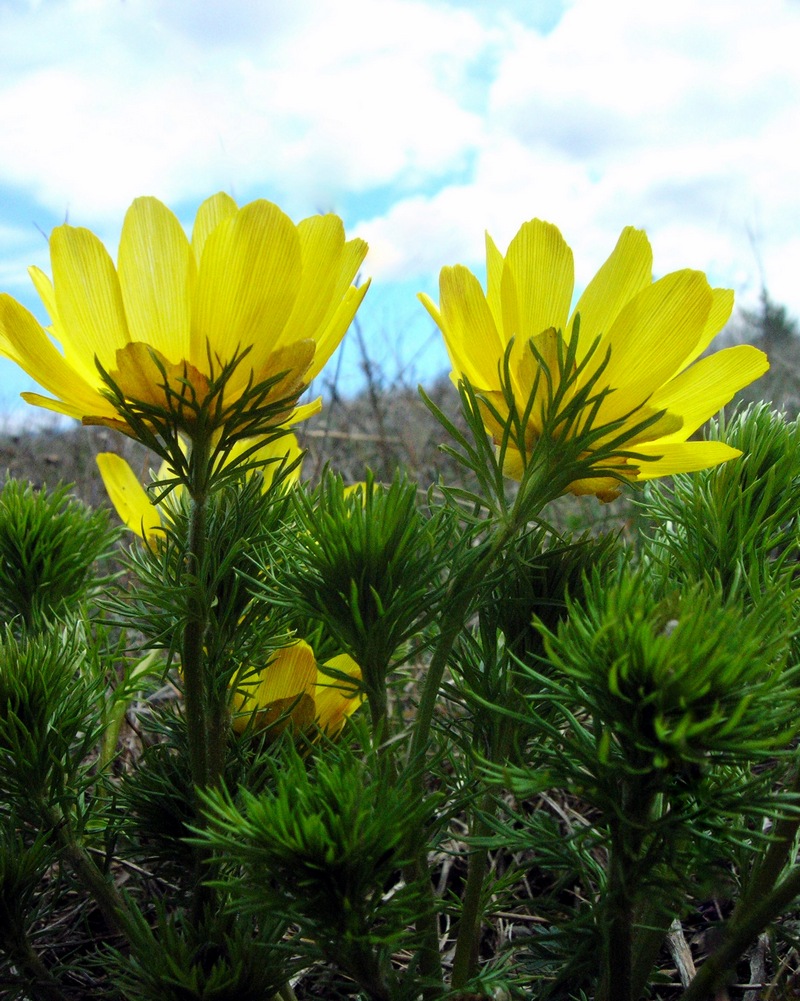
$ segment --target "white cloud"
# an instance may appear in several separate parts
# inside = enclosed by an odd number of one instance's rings
[[[367,270],[383,282],[423,279],[427,286],[445,263],[481,264],[484,229],[505,245],[524,219],[537,215],[557,222],[575,249],[578,285],[589,279],[629,222],[649,229],[659,272],[692,265],[747,294],[758,291],[760,257],[771,294],[800,314],[796,233],[800,211],[792,144],[800,128],[800,65],[796,57],[800,10],[797,0],[675,0],[668,8],[635,0],[573,0],[558,21],[553,0],[538,27],[530,20],[530,0],[276,0],[263,4],[244,0],[47,0],[0,5],[0,25],[6,57],[0,67],[0,184],[27,196],[54,216],[94,226],[113,245],[124,209],[137,194],[153,193],[191,214],[194,206],[214,189],[275,198],[295,217],[348,202],[354,228],[372,242]],[[3,244],[3,288],[32,242]]]
[[[659,273],[687,266],[705,269],[715,283],[731,285],[750,299],[758,293],[760,278],[752,233],[762,259],[765,278],[774,297],[800,312],[795,235],[800,217],[800,190],[792,163],[794,138],[800,130],[800,69],[796,57],[800,4],[770,0],[757,6],[745,2],[675,3],[668,8],[627,0],[599,4],[592,0],[577,0],[548,36],[524,29],[508,33],[489,94],[484,130],[476,141],[473,177],[427,197],[400,200],[381,218],[365,219],[359,229],[375,243],[374,263],[391,278],[420,270],[459,236],[462,252],[440,260],[480,263],[484,225],[504,245],[524,219],[537,215],[557,222],[575,249],[579,285],[587,280],[609,252],[624,224],[644,226],[651,235]],[[433,220],[442,220],[443,234],[436,247]],[[424,256],[409,235],[423,233]]]
[[[90,222],[125,207],[135,195],[147,191],[172,201],[197,198],[218,187],[262,185],[314,201],[334,198],[341,192],[394,183],[405,189],[462,166],[464,153],[480,129],[480,119],[458,103],[459,86],[488,40],[474,17],[405,0],[351,0],[347,5],[319,0],[291,4],[136,2],[117,4],[64,0],[23,16],[5,13],[0,21],[6,48],[28,54],[0,71],[0,123],[5,137],[0,179],[31,191],[39,201],[57,211],[67,207]]]

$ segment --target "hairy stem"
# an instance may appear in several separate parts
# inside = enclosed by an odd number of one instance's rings
[[[478,964],[478,950],[481,927],[481,903],[488,866],[488,850],[484,848],[477,848],[470,854],[466,884],[463,897],[453,962],[452,981],[452,988],[463,988],[476,973]],[[473,836],[483,836],[489,832],[489,828],[482,816],[478,815],[474,820],[472,831]],[[491,810],[493,801],[487,793],[481,806]]]
[[[110,931],[132,942],[138,926],[129,912],[127,904],[114,885],[99,869],[75,834],[70,820],[50,805],[42,805],[42,819],[53,832],[61,847],[64,857],[80,881],[93,898]]]
[[[193,492],[187,557],[184,576],[185,586],[190,590],[189,611],[183,630],[182,665],[187,733],[191,773],[196,788],[203,789],[209,784],[209,736],[210,726],[207,681],[205,673],[204,640],[208,624],[206,599],[202,592],[201,574],[205,557],[206,529],[206,494]]]
[[[723,931],[721,943],[702,965],[686,991],[680,996],[680,1001],[704,1001],[724,979],[727,973],[749,946],[768,925],[782,914],[800,893],[800,868],[794,868],[770,894],[760,901],[755,901],[745,914],[741,912],[737,921],[730,920]]]
[[[761,900],[773,889],[785,866],[800,825],[800,815],[794,814],[780,818],[775,824],[772,839],[763,855],[754,866],[744,891],[730,920],[735,923],[740,910],[748,910],[752,901]],[[789,791],[794,795],[800,794],[800,770],[795,775]]]
[[[66,1001],[65,995],[39,955],[33,949],[24,928],[4,928],[0,934],[0,952],[6,952],[12,963],[27,979],[26,989],[33,1001]]]

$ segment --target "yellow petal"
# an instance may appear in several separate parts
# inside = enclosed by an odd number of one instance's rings
[[[197,280],[192,328],[192,348],[190,360],[200,369],[207,370],[209,349],[222,365],[246,348],[250,350],[245,361],[237,370],[229,384],[230,393],[235,396],[247,382],[250,371],[260,372],[266,358],[273,352],[294,306],[302,275],[300,243],[296,227],[278,207],[266,201],[255,201],[217,225],[206,239]]]
[[[170,409],[174,412],[179,408],[178,400],[202,403],[209,395],[209,383],[205,374],[186,362],[173,363],[157,350],[142,342],[136,342],[127,345],[116,352],[115,365],[109,374],[126,398],[155,407]],[[190,422],[194,413],[189,409],[184,415],[184,419]]]
[[[154,198],[140,198],[135,200],[126,215],[121,236],[118,263],[120,285],[131,340],[146,342],[173,362],[179,362],[189,357],[191,292],[194,280],[195,264],[190,244],[178,220],[168,208]]]
[[[501,289],[504,259],[488,232],[485,235],[485,241],[487,268],[487,301],[498,329],[502,331],[503,319]]]
[[[85,380],[90,378],[95,356],[107,371],[113,362],[116,350],[130,341],[117,273],[110,257],[100,240],[87,229],[62,225],[53,230],[50,243],[55,299],[59,322],[58,333],[66,358],[74,367],[78,359]]]
[[[499,387],[499,367],[504,347],[482,289],[476,277],[465,266],[443,267],[440,276],[440,291],[441,327],[456,379],[464,374],[475,389],[490,389]]]
[[[646,233],[628,226],[622,233],[612,253],[588,285],[579,299],[564,335],[569,340],[576,314],[580,316],[579,364],[594,341],[609,330],[624,306],[638,293],[652,283],[652,252]]]
[[[599,362],[610,347],[610,359],[600,381],[615,390],[606,397],[599,410],[598,421],[615,419],[636,408],[677,371],[683,360],[695,347],[702,336],[712,303],[712,294],[704,275],[700,272],[685,270],[668,275],[645,288],[626,304],[599,345],[595,360]]]
[[[353,241],[346,245],[343,224],[339,217],[329,214],[324,216],[315,216],[301,221],[298,226],[302,263],[302,275],[294,308],[281,336],[281,344],[304,338],[314,338],[317,331],[325,328],[345,295],[366,253],[367,245],[362,241]]]
[[[312,648],[302,640],[277,650],[266,666],[257,674],[246,677],[237,684],[233,703],[245,713],[234,718],[234,730],[242,733],[248,725],[250,716],[255,713],[254,727],[259,730],[271,725],[288,711],[297,725],[302,727],[313,722],[314,716],[313,694],[317,675],[317,667]]]
[[[287,423],[296,423],[298,419],[295,410],[296,400],[306,388],[307,373],[314,356],[315,344],[311,339],[290,344],[275,351],[262,361],[262,367],[253,371],[253,383],[257,384],[281,376],[278,382],[273,385],[269,392],[268,401],[275,404],[284,403],[286,408],[276,413],[274,420],[275,426]],[[227,398],[232,399],[233,393]]]
[[[55,291],[51,279],[37,267],[31,266],[28,271],[35,288],[48,314],[53,322],[57,322],[57,310],[55,298]]]
[[[371,284],[371,280],[367,280],[363,285],[357,287],[353,286],[346,291],[337,308],[324,327],[315,334],[316,349],[313,361],[307,376],[308,381],[316,377],[330,358],[333,352],[337,348],[350,325],[359,307]]]
[[[161,520],[156,508],[151,502],[146,492],[130,466],[122,457],[114,453],[99,453],[96,457],[98,467],[109,498],[121,520],[129,529],[145,539],[153,537],[161,528]]]
[[[521,481],[524,471],[524,467],[522,455],[520,451],[513,447],[509,447],[505,453],[503,465],[503,474],[508,477],[516,481]]]
[[[601,503],[609,503],[616,499],[622,491],[623,482],[612,477],[597,476],[599,477],[589,477],[575,481],[569,486],[569,492],[577,496],[596,496]]]
[[[501,282],[501,293],[503,316],[503,344],[507,344],[512,337],[518,340],[525,340],[538,335],[548,328],[565,331],[573,292],[574,277],[573,254],[557,227],[549,223],[535,219],[523,225],[508,247]]]
[[[300,448],[297,438],[292,432],[280,437],[271,439],[264,443],[255,451],[251,453],[246,461],[263,463],[260,469],[263,479],[263,492],[267,492],[272,484],[277,473],[283,466],[288,465],[302,457],[303,452]],[[232,447],[225,460],[225,465],[229,465],[245,452],[252,448],[254,439],[240,439]],[[293,483],[299,480],[301,467],[299,463],[284,481]]]
[[[734,303],[734,290],[714,288],[712,292],[713,299],[712,306],[700,339],[695,347],[682,362],[680,370],[684,369],[688,366],[706,350],[714,338],[723,328],[730,318]]]
[[[657,410],[665,409],[683,416],[683,427],[678,434],[663,437],[664,441],[684,441],[696,430],[733,398],[734,394],[765,373],[770,366],[765,353],[749,345],[740,345],[719,351],[697,362],[677,376],[654,394],[649,404]]]
[[[339,731],[347,718],[361,705],[365,698],[365,694],[360,683],[362,675],[359,665],[348,655],[340,655],[327,661],[318,672],[314,696],[317,714],[316,719],[317,725],[331,736]],[[345,674],[352,682],[340,676]]]
[[[715,441],[692,441],[690,442],[670,443],[654,442],[636,446],[635,451],[645,456],[654,456],[653,461],[642,462],[636,479],[645,480],[685,472],[693,472],[709,468],[739,456],[742,452],[721,442]]]
[[[23,392],[19,395],[24,401],[30,404],[55,413],[82,421],[84,417],[84,412],[81,408],[31,392]]]
[[[291,698],[303,693],[312,693],[316,682],[317,667],[312,648],[304,641],[300,640],[278,650],[258,676],[258,683],[253,693],[257,706],[263,707],[276,700]]]
[[[86,413],[115,414],[113,407],[84,378],[69,365],[32,314],[8,295],[0,293],[0,352],[20,366],[29,376],[57,398],[46,403],[39,394],[24,394],[36,404],[79,419]]]
[[[192,247],[197,265],[199,266],[206,241],[209,235],[221,222],[235,215],[239,211],[236,202],[227,194],[220,192],[207,199],[202,203],[197,212],[192,232]]]
[[[536,386],[536,398],[530,412],[532,432],[537,435],[541,433],[543,417],[552,396],[558,386],[559,378],[559,349],[563,342],[561,333],[554,328],[550,328],[527,340],[515,341],[512,349],[510,369],[514,396],[518,411],[522,415],[527,407],[534,388]],[[548,374],[553,386],[547,379]]]
[[[295,407],[287,421],[288,425],[293,426],[319,413],[322,409],[322,401],[319,397],[309,403],[300,405]]]

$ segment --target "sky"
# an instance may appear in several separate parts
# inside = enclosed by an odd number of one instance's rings
[[[524,220],[539,216],[558,225],[575,253],[576,295],[606,258],[624,225],[642,226],[652,240],[656,276],[687,266],[704,270],[713,285],[732,287],[740,307],[755,307],[762,286],[794,315],[800,315],[800,191],[797,144],[800,127],[800,0],[672,0],[669,5],[629,0],[0,0],[0,286],[47,322],[26,271],[32,263],[49,272],[47,235],[64,221],[94,229],[115,255],[122,219],[132,199],[146,193],[166,201],[189,230],[198,205],[216,190],[228,191],[241,203],[263,196],[277,203],[296,221],[318,211],[334,211],[343,217],[347,232],[371,244],[363,273],[374,280],[359,314],[360,341],[351,330],[342,349],[340,388],[358,387],[361,344],[386,380],[425,381],[448,368],[443,344],[415,293],[437,294],[440,267],[463,262],[481,275],[486,230],[503,249]],[[32,382],[11,363],[0,359],[0,412],[8,413]]]

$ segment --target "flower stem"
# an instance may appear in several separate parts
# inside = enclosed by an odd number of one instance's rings
[[[757,902],[735,921],[731,920],[723,931],[721,943],[702,965],[686,991],[680,997],[679,1001],[705,1001],[746,949],[771,922],[781,915],[800,893],[800,867],[795,867],[767,897]]]
[[[463,988],[477,971],[481,912],[480,907],[488,866],[488,851],[484,848],[477,848],[469,856],[467,879],[463,897],[458,931],[453,961],[452,980],[452,988]],[[482,816],[478,815],[475,819],[472,831],[473,836],[481,837],[489,832],[488,826]],[[486,793],[481,806],[491,809],[491,797]]]
[[[784,816],[776,822],[771,840],[764,854],[754,866],[744,891],[731,917],[731,921],[736,922],[739,911],[748,911],[751,901],[762,900],[774,887],[785,865],[800,826],[800,815],[794,813],[789,816]],[[800,792],[800,769],[795,773],[790,789],[791,794],[797,796]]]
[[[695,1001],[704,997],[723,976],[750,944],[771,921],[778,917],[800,892],[800,868],[792,869],[781,884],[775,885],[790,853],[800,822],[797,815],[781,818],[776,824],[774,837],[761,860],[755,866],[745,890],[738,902],[724,930],[720,944],[700,968],[695,978],[681,997],[681,1001]],[[790,790],[795,794],[800,788],[800,770],[795,776]]]
[[[206,527],[206,493],[192,492],[192,502],[188,546],[184,580],[190,594],[189,609],[183,632],[182,665],[188,743],[191,773],[196,788],[203,789],[209,784],[208,760],[209,756],[209,703],[205,673],[204,640],[208,623],[205,596],[202,592],[202,569],[205,557]]]
[[[65,995],[62,991],[57,981],[32,946],[26,928],[17,915],[13,915],[4,909],[4,913],[0,914],[0,955],[5,955],[21,976],[27,980],[26,987],[27,995],[34,1001],[66,1001]]]
[[[608,905],[609,917],[606,933],[602,977],[597,996],[598,1001],[634,1001],[632,994],[632,936],[633,926],[632,915],[633,905],[626,887],[627,875],[621,846],[612,842],[609,870]]]
[[[70,820],[49,804],[42,804],[41,812],[43,821],[47,828],[52,830],[61,846],[64,856],[80,881],[92,896],[110,931],[121,936],[129,942],[133,941],[137,928],[133,917],[129,913],[127,904],[114,885],[99,869],[76,836]]]
[[[414,771],[420,797],[424,796],[423,781],[423,759],[428,746],[435,708],[444,672],[455,642],[463,627],[475,589],[506,540],[506,532],[501,532],[489,541],[482,557],[450,587],[440,634],[426,677],[418,707],[409,753],[409,764]],[[416,925],[422,940],[420,951],[420,970],[431,983],[441,984],[443,980],[436,911],[425,846],[420,845],[411,873],[423,893],[423,898],[429,905]],[[424,997],[431,998],[438,996],[434,987]]]

